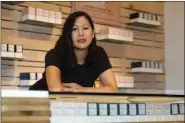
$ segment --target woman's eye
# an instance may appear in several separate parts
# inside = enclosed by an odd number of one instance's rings
[[[85,31],[86,30],[90,29],[88,27],[84,27]]]
[[[71,29],[74,31],[78,29],[76,28]]]

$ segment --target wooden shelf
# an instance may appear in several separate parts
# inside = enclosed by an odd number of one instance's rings
[[[121,40],[110,38],[101,38],[100,40],[99,36],[97,36],[97,40],[100,41],[108,42],[121,43],[129,42],[133,42],[133,38],[131,38],[128,40],[123,40],[125,39]]]
[[[133,68],[131,69],[132,73],[156,73],[163,74],[163,70],[161,69],[155,69],[151,68],[153,69],[147,68]],[[154,70],[155,70],[155,71],[154,72]]]
[[[161,25],[160,21],[153,21],[140,18],[134,18],[136,19],[132,19],[129,21],[131,22],[126,24],[131,25],[140,26],[149,27],[160,27]]]
[[[20,22],[20,23],[27,24],[36,25],[48,27],[53,27],[53,26],[58,24],[46,22],[35,20],[27,19],[29,20],[21,21]]]

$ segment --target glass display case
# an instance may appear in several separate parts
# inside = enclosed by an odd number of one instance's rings
[[[156,122],[161,123],[184,123],[184,95],[177,95],[155,94],[138,94],[110,93],[77,93],[65,92],[57,93],[59,92],[36,91],[14,90],[2,90],[2,109],[1,113],[2,123],[19,123],[23,122],[28,123],[34,122],[35,123],[75,123],[104,122],[102,123],[112,122],[110,123],[117,122],[125,123],[132,122],[142,122],[140,123],[148,122],[152,123]]]

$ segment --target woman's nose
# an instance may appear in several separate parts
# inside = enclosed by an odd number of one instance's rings
[[[84,33],[82,29],[78,29],[78,34],[79,36],[83,36]]]

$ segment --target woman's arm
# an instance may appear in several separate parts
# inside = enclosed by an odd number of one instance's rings
[[[62,91],[63,89],[61,79],[61,73],[60,69],[55,66],[48,66],[46,69],[45,74],[46,72],[46,79],[48,87],[48,90],[51,91]]]
[[[118,89],[116,80],[113,72],[112,69],[109,69],[105,71],[101,74],[100,75],[99,77],[100,79],[103,84],[103,86],[101,87],[96,88],[90,87],[83,87],[75,83],[63,83],[64,89],[64,91],[82,92],[98,92],[111,93],[118,92]]]
[[[82,89],[82,91],[87,92],[118,92],[118,89],[116,80],[113,72],[112,69],[109,69],[107,70],[102,73],[101,73],[99,77],[101,82],[102,82],[103,86],[102,87],[94,88],[88,88],[90,87],[86,88],[86,87]]]

